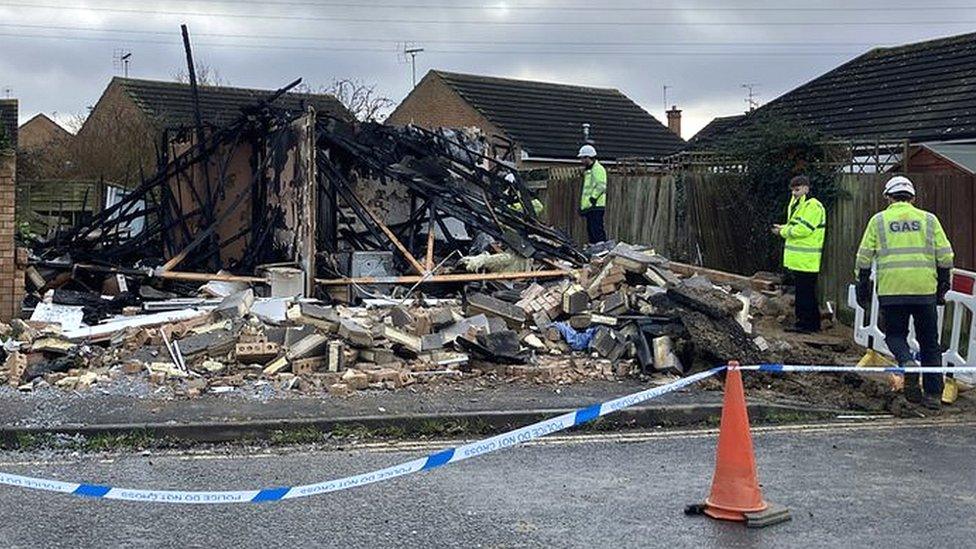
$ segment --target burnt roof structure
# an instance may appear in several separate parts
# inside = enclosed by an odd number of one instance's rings
[[[110,85],[118,84],[140,109],[164,128],[194,127],[194,108],[190,85],[185,83],[123,78],[115,77]],[[252,106],[262,100],[266,100],[274,94],[274,90],[251,89],[222,86],[198,86],[203,122],[216,126],[224,126],[236,120],[241,113],[242,107]],[[353,115],[333,96],[326,94],[311,94],[288,92],[275,101],[276,108],[288,111],[300,112],[310,105],[318,112],[350,121]]]
[[[976,138],[976,32],[894,47],[876,48],[781,96],[704,140],[696,139],[693,148],[708,148],[735,132],[748,128],[753,120],[769,116],[793,120],[830,137],[854,140],[908,140],[912,142],[951,141]]]
[[[582,143],[582,124],[590,123],[590,137],[603,159],[637,158],[656,159],[677,152],[685,143],[664,125],[617,89],[587,87],[437,71],[431,71],[485,117],[518,143],[529,156],[537,158],[571,158]]]

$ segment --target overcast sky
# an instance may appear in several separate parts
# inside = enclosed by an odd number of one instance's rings
[[[976,31],[976,3],[971,0],[931,0],[932,6],[916,0],[777,1],[733,0],[672,1],[498,0],[231,0],[128,2],[65,0],[0,1],[0,95],[20,98],[22,122],[41,111],[64,120],[94,104],[112,76],[122,72],[112,58],[118,50],[131,51],[130,77],[170,80],[185,64],[178,24],[188,23],[197,61],[215,68],[230,86],[276,88],[300,76],[314,88],[338,78],[353,78],[377,85],[381,93],[398,102],[411,88],[410,66],[399,52],[406,43],[426,50],[417,57],[418,79],[431,68],[619,89],[663,121],[663,86],[668,85],[668,101],[684,109],[683,137],[688,138],[714,117],[739,113],[747,109],[745,84],[753,84],[761,104],[871,48]]]

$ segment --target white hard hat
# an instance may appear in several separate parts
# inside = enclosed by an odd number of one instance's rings
[[[515,175],[510,172],[504,176],[505,181],[509,182],[510,183],[515,183],[516,179]]]
[[[904,176],[895,176],[888,180],[885,185],[884,192],[885,195],[890,195],[898,193],[907,193],[913,196],[916,195],[915,187],[911,180]]]
[[[579,150],[578,155],[579,158],[589,157],[590,158],[595,158],[597,155],[596,149],[592,146],[587,144],[582,146]]]

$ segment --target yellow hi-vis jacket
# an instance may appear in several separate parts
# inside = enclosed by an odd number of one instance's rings
[[[870,269],[873,260],[877,262],[878,298],[884,304],[886,296],[913,297],[934,296],[937,291],[937,268],[949,268],[953,266],[954,253],[941,224],[934,214],[917,208],[907,202],[896,202],[872,217],[867,226],[857,253],[856,270]]]
[[[795,271],[815,273],[820,272],[823,245],[825,236],[826,220],[826,213],[822,204],[815,198],[804,196],[800,197],[792,197],[787,208],[787,224],[782,227],[780,234],[785,240],[783,263],[785,268]]]
[[[592,166],[584,171],[582,191],[580,205],[580,211],[585,211],[595,207],[604,208],[606,203],[607,175],[605,168],[598,161],[594,161]],[[591,204],[590,199],[592,197],[596,199],[596,205]]]
[[[545,207],[541,200],[537,198],[533,198],[531,202],[534,211],[537,217],[541,215],[544,211]],[[516,211],[521,213],[523,209],[521,202],[516,202],[511,208]]]

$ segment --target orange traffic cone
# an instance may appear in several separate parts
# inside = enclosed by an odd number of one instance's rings
[[[746,521],[745,513],[754,513],[766,510],[769,505],[763,499],[759,485],[741,374],[740,370],[731,368],[726,373],[725,391],[716,458],[716,467],[710,494],[705,502],[704,513],[712,518],[736,521]],[[738,362],[732,362],[729,366],[738,366]]]

